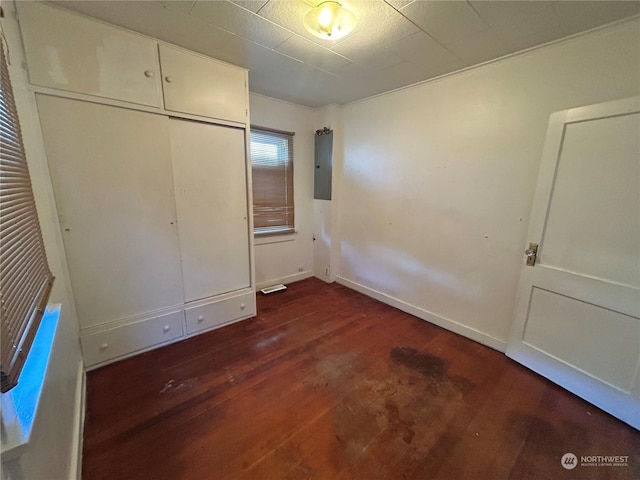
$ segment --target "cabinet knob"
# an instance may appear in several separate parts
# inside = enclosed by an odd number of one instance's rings
[[[244,310],[246,306],[245,305],[243,302],[240,306],[240,309],[243,310]]]
[[[107,349],[108,347],[108,343],[104,343],[100,345],[100,350],[103,351]]]
[[[154,74],[153,71],[149,70],[145,70],[144,73],[145,77],[149,78],[153,77]]]
[[[171,83],[173,80],[171,76],[167,76],[166,75],[165,80],[167,83]]]
[[[204,316],[201,315],[197,317],[197,321],[198,323],[202,323],[204,320]]]
[[[169,331],[171,327],[169,325],[165,325],[163,328],[164,333],[165,332],[168,332]]]

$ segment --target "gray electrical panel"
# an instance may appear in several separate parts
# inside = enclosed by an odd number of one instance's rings
[[[323,130],[317,130],[315,139],[314,199],[331,200],[332,176],[332,155],[333,131],[326,128]]]

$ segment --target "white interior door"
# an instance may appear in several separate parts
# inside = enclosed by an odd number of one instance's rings
[[[507,350],[507,355],[633,426],[640,429],[640,395],[639,380],[640,358],[640,97],[558,112],[551,116],[545,144],[529,230],[529,241],[539,244],[535,266],[523,266],[519,286],[518,302]]]
[[[171,118],[170,123],[170,138],[176,197],[176,204],[185,297],[187,302],[201,299],[223,293],[250,287],[250,277],[245,143],[244,130],[242,129]]]

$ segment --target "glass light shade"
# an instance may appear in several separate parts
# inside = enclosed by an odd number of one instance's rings
[[[350,33],[355,27],[356,19],[355,14],[336,1],[325,1],[305,14],[304,23],[305,29],[315,36],[327,40],[335,40],[343,37]]]

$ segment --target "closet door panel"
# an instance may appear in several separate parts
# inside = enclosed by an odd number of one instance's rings
[[[168,117],[87,102],[37,95],[37,101],[75,299],[81,327],[85,328],[183,303],[182,283],[168,136]]]
[[[159,47],[163,84],[165,109],[172,111],[199,115],[243,123],[247,122],[247,88],[246,83],[247,75],[246,70],[217,60],[181,50],[161,43]]]
[[[170,139],[174,176],[185,299],[188,302],[248,287],[250,282],[245,146],[244,130],[234,128],[170,118]]]
[[[38,2],[28,2],[18,1],[17,5],[21,24],[30,82],[36,85],[120,100],[156,107],[162,107],[160,72],[156,42],[148,38]]]

